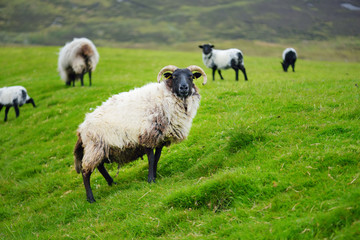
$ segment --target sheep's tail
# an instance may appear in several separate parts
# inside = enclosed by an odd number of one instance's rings
[[[84,149],[82,145],[83,143],[81,138],[80,133],[77,133],[78,139],[75,145],[74,152],[74,161],[75,169],[78,174],[81,172],[82,168],[82,162],[84,151]]]

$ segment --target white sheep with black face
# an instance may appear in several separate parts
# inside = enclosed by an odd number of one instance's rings
[[[76,38],[71,42],[67,43],[64,47],[60,49],[58,61],[58,71],[63,81],[65,81],[66,85],[75,85],[75,80],[81,79],[80,80],[83,87],[83,78],[86,73],[90,74],[89,75],[89,84],[91,87],[91,75],[93,71],[95,71],[97,65],[99,61],[99,55],[95,46],[92,41],[86,38]]]
[[[86,114],[85,120],[79,127],[77,131],[78,139],[74,151],[76,171],[82,175],[88,202],[95,202],[90,185],[90,175],[96,167],[111,186],[113,181],[104,167],[104,163],[115,162],[123,164],[133,161],[146,154],[148,158],[149,167],[148,182],[155,182],[158,161],[163,147],[184,140],[188,135],[200,102],[200,95],[193,81],[203,75],[205,85],[207,76],[200,67],[192,65],[184,69],[180,69],[173,65],[169,65],[160,70],[157,78],[159,83],[150,83],[140,88],[114,95],[91,113]],[[161,81],[163,75],[166,79]]]
[[[14,107],[16,114],[17,118],[20,114],[19,107],[20,107],[26,103],[31,103],[35,108],[36,106],[32,98],[29,97],[25,88],[21,86],[13,86],[9,87],[6,87],[0,88],[0,112],[5,105],[5,116],[4,121],[7,121],[8,112],[11,107]]]
[[[246,82],[248,80],[245,67],[244,66],[243,53],[238,49],[234,48],[223,50],[214,49],[214,45],[210,44],[198,45],[203,51],[202,56],[203,62],[207,67],[212,69],[213,80],[215,80],[215,73],[217,69],[222,81],[223,79],[221,73],[221,69],[226,69],[233,68],[236,74],[236,79],[238,82],[238,72],[240,69],[243,73]]]

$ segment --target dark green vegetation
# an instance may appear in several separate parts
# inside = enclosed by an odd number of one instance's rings
[[[233,70],[223,71],[224,81],[210,81],[205,87],[198,83],[202,97],[201,106],[195,119],[188,140],[165,149],[159,163],[157,184],[147,184],[147,159],[139,160],[120,169],[116,178],[117,165],[106,165],[118,185],[110,188],[97,170],[92,176],[92,186],[97,203],[87,203],[81,176],[74,171],[72,153],[76,140],[76,129],[88,112],[113,94],[155,81],[158,72],[164,65],[173,64],[183,68],[193,63],[203,67],[200,52],[180,52],[107,48],[99,48],[100,62],[93,76],[93,87],[79,87],[66,87],[57,74],[56,69],[58,47],[0,48],[0,86],[24,85],[39,107],[22,106],[20,117],[16,119],[12,108],[7,123],[2,122],[4,112],[0,112],[0,239],[188,239],[358,239],[360,226],[360,114],[359,63],[323,62],[299,58],[295,72],[283,73],[278,58],[245,56],[245,63],[250,80],[235,82]]]
[[[303,40],[328,40],[337,37],[360,37],[360,29],[357,24],[360,20],[360,11],[350,11],[340,6],[343,1],[313,0],[287,0],[244,0],[240,1],[230,0],[183,0],[179,1],[165,0],[90,0],[86,1],[76,0],[63,1],[57,0],[46,1],[42,0],[12,0],[0,2],[0,43],[9,43],[51,45],[62,45],[73,38],[86,36],[97,43],[102,42],[104,46],[110,43],[123,43],[127,42],[146,45],[152,44],[169,44],[193,41],[205,41],[243,39],[253,40],[258,39],[265,41],[277,42],[282,39]]]

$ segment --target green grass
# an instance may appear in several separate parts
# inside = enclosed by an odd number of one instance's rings
[[[16,119],[14,109],[10,110],[7,123],[0,121],[0,239],[225,239],[357,239],[360,234],[360,163],[360,116],[359,63],[325,62],[301,59],[297,63],[296,72],[283,73],[278,58],[245,56],[249,82],[234,81],[234,72],[230,70],[222,72],[226,80],[211,81],[211,71],[204,68],[209,76],[209,83],[203,87],[198,81],[202,100],[188,139],[180,144],[165,148],[159,164],[157,184],[147,184],[147,159],[139,160],[121,168],[115,181],[119,184],[110,188],[97,170],[92,176],[91,183],[97,203],[87,203],[81,176],[74,171],[72,153],[76,140],[76,129],[90,109],[99,105],[113,94],[156,81],[157,72],[165,65],[172,64],[183,67],[193,64],[203,67],[200,52],[180,52],[131,49],[99,48],[100,62],[93,76],[93,86],[89,88],[87,79],[84,87],[66,87],[56,73],[58,47],[0,48],[0,86],[24,85],[39,107],[34,109],[29,104],[20,108],[20,117]],[[113,177],[117,172],[117,165],[106,165]],[[5,116],[2,110],[0,120]]]

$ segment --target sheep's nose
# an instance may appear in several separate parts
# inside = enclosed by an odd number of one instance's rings
[[[180,91],[183,92],[187,92],[189,90],[189,86],[186,84],[182,84],[180,87]]]

